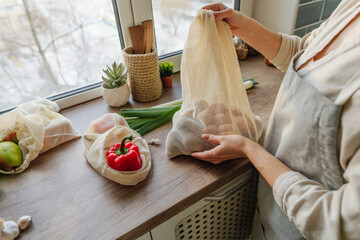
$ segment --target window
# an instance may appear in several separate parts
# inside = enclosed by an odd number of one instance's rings
[[[129,0],[125,1],[121,1],[121,9],[119,6],[121,26],[123,33],[126,47],[131,45],[129,34],[127,30],[128,27],[139,24],[144,20],[153,19],[155,32],[155,46],[159,55],[159,60],[162,61],[168,60],[176,64],[173,70],[178,71],[180,70],[181,53],[187,37],[189,27],[193,17],[195,16],[197,10],[206,5],[216,2],[221,2],[228,6],[238,10],[240,9],[240,1],[241,3],[241,7],[245,9],[248,15],[249,11],[248,9],[252,4],[252,0],[198,0]],[[127,13],[129,10],[133,13],[132,17]],[[125,6],[123,2],[129,2]]]
[[[210,4],[214,1],[194,0],[152,0],[153,14],[154,14],[155,30],[157,42],[157,48],[159,55],[169,54],[170,53],[179,51],[183,49],[188,33],[189,28],[192,20],[195,15],[197,10],[202,8],[205,5]],[[221,2],[230,7],[234,7],[234,0],[219,0],[215,2]]]
[[[121,49],[111,0],[106,1],[92,0],[86,1],[86,8],[83,1],[66,0],[62,1],[20,0],[2,0],[0,4],[0,78],[1,94],[0,111],[39,97],[47,97],[96,83],[101,80],[101,70],[106,64],[110,64],[115,60],[121,60]]]
[[[128,27],[138,24],[145,20],[153,19],[155,30],[154,46],[156,46],[160,60],[168,59],[176,64],[175,70],[179,71],[181,53],[191,21],[197,10],[214,1],[206,0],[92,0],[87,1],[71,0],[57,1],[49,0],[45,1],[37,0],[0,0],[0,7],[0,112],[14,107],[19,104],[41,97],[47,97],[53,100],[59,100],[60,107],[65,107],[101,96],[100,90],[102,69],[114,61],[123,62],[121,48],[131,45]],[[239,8],[240,0],[221,0],[228,6]]]

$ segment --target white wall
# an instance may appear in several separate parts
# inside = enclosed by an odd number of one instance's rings
[[[297,13],[298,4],[299,0],[253,0],[252,18],[254,18],[266,27],[274,31],[289,34],[293,34],[294,30]]]
[[[249,17],[252,17],[253,5],[253,0],[241,0],[240,7],[240,11],[244,14]]]

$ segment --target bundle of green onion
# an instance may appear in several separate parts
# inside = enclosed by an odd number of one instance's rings
[[[137,132],[142,136],[151,131],[168,122],[172,120],[173,115],[181,108],[182,99],[180,99],[163,104],[155,106],[151,108],[144,108],[122,109],[120,114],[125,118],[131,129],[135,130]]]

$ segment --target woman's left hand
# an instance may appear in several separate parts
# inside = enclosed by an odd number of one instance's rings
[[[195,152],[190,155],[193,157],[210,162],[214,164],[217,164],[229,159],[244,158],[244,157],[248,158],[251,162],[263,176],[268,183],[272,187],[276,179],[283,173],[292,170],[283,163],[268,152],[259,144],[247,138],[240,135],[219,135],[203,134],[202,138],[206,141],[216,145],[213,149],[202,152]]]
[[[247,138],[240,135],[221,135],[203,134],[202,137],[207,142],[217,145],[215,148],[202,152],[195,152],[190,155],[193,157],[210,162],[214,164],[220,163],[226,160],[246,157],[245,151],[251,140]]]

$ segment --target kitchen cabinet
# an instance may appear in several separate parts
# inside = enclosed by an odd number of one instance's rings
[[[147,233],[142,236],[136,239],[139,240],[152,240],[150,233]]]
[[[209,239],[231,239],[244,240],[249,239],[251,233],[253,217],[256,204],[256,193],[257,175],[253,170],[249,170],[232,181],[168,220],[151,231],[153,240]]]
[[[37,157],[24,172],[14,175],[0,175],[0,217],[11,220],[23,215],[30,215],[33,219],[31,226],[21,233],[18,239],[136,239],[140,237],[148,238],[150,231],[156,232],[156,228],[185,210],[189,212],[179,218],[180,222],[189,216],[193,217],[193,213],[206,206],[211,206],[204,198],[211,196],[216,198],[213,193],[238,177],[252,169],[250,162],[246,159],[236,159],[227,161],[217,165],[195,159],[189,156],[180,156],[170,160],[166,158],[164,148],[166,137],[172,125],[168,123],[145,135],[145,139],[159,139],[160,145],[150,145],[152,161],[152,168],[146,179],[135,186],[122,186],[103,177],[90,166],[83,157],[84,143],[81,138],[67,142]],[[240,62],[241,70],[245,78],[253,78],[259,82],[254,88],[247,90],[249,101],[254,113],[260,116],[266,128],[267,123],[282,79],[284,74],[275,68],[266,66],[261,55]],[[61,111],[63,115],[72,121],[75,127],[80,133],[84,133],[91,121],[97,119],[108,112],[119,113],[120,109],[108,106],[101,97]],[[162,97],[155,101],[147,103],[141,103],[130,100],[123,108],[150,107],[162,103],[181,98],[180,74],[176,74],[171,88],[164,89]]]

